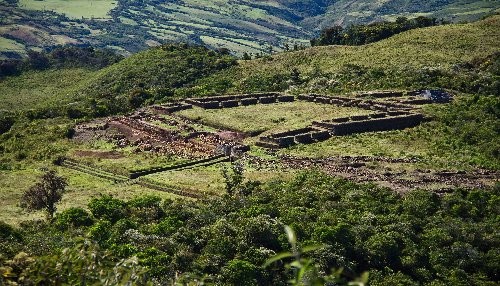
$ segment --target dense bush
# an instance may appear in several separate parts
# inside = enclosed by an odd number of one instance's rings
[[[60,228],[65,229],[72,227],[76,227],[89,226],[93,224],[93,220],[89,213],[85,210],[81,208],[69,208],[60,213],[56,214],[55,222],[56,226]]]
[[[10,114],[0,113],[0,135],[10,130],[10,129],[15,122],[15,118],[14,116]]]
[[[469,285],[490,285],[499,279],[497,220],[499,213],[500,188],[473,191],[459,190],[442,195],[417,190],[401,196],[389,190],[370,185],[361,185],[313,172],[306,172],[289,181],[275,181],[246,196],[238,194],[194,202],[190,201],[166,201],[162,204],[156,197],[142,197],[126,202],[108,197],[95,198],[88,204],[95,218],[108,219],[99,221],[89,228],[82,227],[64,231],[44,226],[38,229],[29,224],[21,226],[20,230],[27,245],[15,245],[14,250],[30,252],[40,235],[51,236],[63,247],[61,238],[67,236],[76,248],[82,230],[101,247],[110,251],[100,266],[109,273],[108,265],[119,258],[137,256],[139,263],[155,281],[171,283],[175,273],[183,273],[178,279],[199,279],[223,284],[280,285],[299,276],[288,267],[293,260],[287,259],[262,267],[268,259],[290,248],[283,226],[292,224],[297,236],[297,247],[306,250],[308,245],[322,245],[305,254],[300,266],[307,272],[299,279],[315,279],[314,275],[334,275],[340,284],[353,279],[366,271],[370,272],[370,285],[456,284],[458,280]],[[59,252],[56,243],[49,248],[38,250],[41,263],[51,268],[48,255]],[[330,270],[343,268],[342,276],[337,277],[338,273]],[[64,261],[63,257],[53,256],[49,258]],[[144,221],[146,214],[153,214]],[[311,261],[315,267],[307,266]]]
[[[352,25],[346,28],[339,26],[335,26],[323,29],[319,37],[310,41],[312,46],[339,45],[361,45],[371,43],[385,39],[399,33],[413,29],[434,26],[440,24],[436,19],[420,16],[413,19],[408,19],[404,17],[398,17],[395,22],[389,22],[385,21],[368,24],[364,24]]]
[[[99,196],[101,197],[91,199],[91,200],[88,206],[92,214],[95,218],[100,219],[106,220],[111,222],[115,222],[121,219],[126,217],[128,211],[126,207],[126,203],[118,199],[113,198],[112,196],[106,195]]]

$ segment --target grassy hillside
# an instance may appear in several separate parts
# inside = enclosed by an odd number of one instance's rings
[[[232,57],[202,48],[178,45],[152,49],[139,53],[111,66],[96,72],[87,71],[83,69],[65,69],[26,73],[18,77],[5,78],[0,86],[0,97],[1,109],[20,110],[50,106],[53,110],[62,106],[79,111],[80,115],[117,113],[139,105],[168,99],[174,96],[178,97],[221,93],[269,90],[296,92],[316,91],[334,93],[371,89],[442,87],[470,93],[477,92],[488,94],[498,93],[498,64],[500,16],[493,16],[481,21],[469,24],[457,24],[412,30],[379,42],[363,46],[337,46],[315,47],[295,52],[288,52],[249,61],[239,61],[237,65]],[[51,105],[57,102],[58,106]]]
[[[484,72],[480,69],[487,69],[492,62],[492,56],[499,52],[500,38],[498,31],[500,27],[500,16],[494,16],[481,21],[469,24],[457,24],[412,30],[379,42],[363,46],[337,46],[315,47],[300,51],[283,53],[250,61],[240,61],[240,65],[228,72],[214,77],[213,82],[221,82],[220,77],[230,77],[233,81],[233,90],[256,90],[260,89],[283,90],[293,86],[301,91],[320,89],[332,92],[337,92],[377,88],[401,88],[430,86],[461,89],[461,84],[469,84],[474,82],[488,86],[499,81],[490,74]],[[291,73],[295,68],[300,74],[300,82],[291,82]],[[472,93],[478,90],[464,90]]]
[[[336,24],[366,23],[383,20],[393,20],[400,16],[414,17],[423,15],[431,17],[442,18],[456,22],[474,20],[495,12],[500,8],[498,1],[449,0],[443,1],[426,1],[392,0],[383,1],[319,0],[281,0],[277,1],[223,0],[200,1],[196,0],[168,1],[117,1],[107,0],[89,1],[73,0],[69,1],[53,0],[21,0],[17,1],[0,1],[0,45],[0,56],[11,57],[22,54],[25,49],[38,49],[66,43],[77,44],[87,44],[114,49],[125,54],[138,51],[162,43],[168,43],[181,41],[207,45],[213,48],[227,48],[238,54],[245,52],[254,53],[268,53],[271,45],[274,51],[282,50],[285,46],[306,45],[321,29]]]
[[[17,77],[10,77],[3,80],[0,89],[1,110],[23,110],[36,108],[40,110],[28,112],[29,118],[42,118],[58,116],[84,117],[102,116],[130,110],[135,107],[182,97],[211,94],[273,90],[295,93],[312,91],[333,94],[363,90],[391,88],[401,89],[422,88],[447,88],[468,94],[497,95],[500,83],[498,79],[500,62],[499,52],[500,40],[497,32],[500,28],[500,16],[494,16],[482,21],[470,24],[459,24],[412,30],[377,43],[358,47],[335,46],[309,48],[303,51],[283,53],[255,60],[235,62],[231,56],[213,52],[204,48],[179,45],[155,48],[139,53],[111,66],[96,72],[89,72],[79,69],[65,69],[58,71],[29,72]],[[497,137],[494,125],[483,127],[479,121],[467,121],[468,129],[492,135],[481,136],[473,141],[468,140],[467,132],[459,133],[450,131],[464,124],[448,118],[445,125],[427,125],[411,134],[403,133],[378,142],[372,137],[360,141],[354,138],[352,150],[360,150],[358,142],[383,145],[373,151],[392,150],[391,144],[415,147],[414,155],[424,154],[441,158],[440,164],[444,164],[466,148],[470,151],[459,163],[449,165],[455,168],[460,164],[464,166],[477,165],[497,168],[498,162],[494,144],[489,144]],[[468,106],[470,115],[477,111],[477,117],[489,121],[497,115],[495,99],[478,102],[458,102],[450,116],[463,117],[462,106]],[[38,151],[20,151],[25,148],[13,134],[25,134],[26,122],[14,126],[15,132],[4,139],[7,150],[15,150],[6,158],[37,158]],[[321,145],[331,150],[324,154],[334,154],[336,149],[331,147],[338,143],[332,140]],[[445,118],[446,109],[440,113],[430,110],[428,116]],[[442,154],[433,154],[434,146],[444,146]],[[297,153],[309,154],[315,150],[305,149]],[[59,132],[56,138],[64,138],[64,132]],[[49,154],[56,154],[59,150],[51,150]],[[46,135],[40,141],[50,140]],[[395,152],[385,152],[391,157]],[[366,149],[359,152],[366,155]]]
[[[295,66],[304,72],[317,67],[326,72],[338,71],[347,64],[376,68],[414,67],[415,68],[436,66],[449,67],[460,62],[468,62],[475,58],[481,58],[492,54],[497,51],[500,44],[500,38],[498,32],[500,28],[500,15],[476,23],[433,27],[409,31],[382,41],[360,47],[345,46],[327,47],[314,47],[302,51],[278,54],[269,58],[252,61],[243,61],[240,69],[246,74],[254,73],[258,69],[266,72],[274,69],[279,72],[288,71]]]
[[[92,79],[95,72],[82,68],[65,68],[63,69],[53,69],[42,71],[28,71],[18,76],[9,77],[1,80],[0,89],[0,110],[17,111],[25,111],[31,109],[37,109],[55,105],[59,106],[70,103],[75,99],[76,93],[81,86],[89,83]]]

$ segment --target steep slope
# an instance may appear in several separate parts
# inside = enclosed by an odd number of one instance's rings
[[[9,1],[0,0],[0,56],[11,57],[22,54],[25,49],[50,47],[61,44],[88,44],[115,49],[126,55],[160,43],[184,41],[206,45],[212,48],[226,48],[238,54],[245,52],[257,53],[283,50],[285,46],[304,45],[323,28],[335,24],[366,23],[378,20],[392,20],[399,16],[415,17],[420,15],[433,16],[454,21],[473,20],[492,13],[500,7],[499,1],[445,0],[422,1],[406,0],[363,1],[341,0],[276,0],[270,1],[230,0],[219,0],[203,1],[197,0],[165,1],[107,0],[91,1],[73,0],[70,6],[67,1],[55,0],[38,1],[34,0]]]
[[[308,48],[302,51],[283,53],[250,61],[241,61],[239,66],[233,69],[229,75],[234,79],[234,88],[238,90],[253,89],[285,89],[297,83],[289,83],[291,71],[296,69],[300,74],[305,89],[317,84],[318,79],[331,82],[322,86],[332,87],[332,91],[351,90],[370,88],[403,88],[411,86],[437,85],[452,88],[446,84],[460,81],[464,75],[459,73],[466,63],[484,60],[491,56],[500,52],[500,16],[493,16],[481,21],[469,24],[457,24],[412,30],[379,42],[363,46],[333,46]],[[498,78],[486,76],[490,82],[498,82]]]

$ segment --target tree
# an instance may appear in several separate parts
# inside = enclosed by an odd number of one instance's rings
[[[251,56],[246,52],[244,52],[242,58],[244,60],[251,60]]]
[[[50,62],[48,58],[45,53],[37,52],[32,50],[28,50],[27,55],[28,53],[28,57],[27,64],[33,69],[38,70],[42,70],[46,69],[50,67]]]
[[[31,211],[42,210],[46,211],[47,219],[51,221],[56,210],[56,205],[61,199],[67,185],[66,179],[60,176],[53,170],[48,170],[41,177],[40,181],[25,191],[21,199],[21,205]]]
[[[241,163],[237,162],[233,164],[231,164],[231,168],[229,171],[227,167],[222,168],[222,174],[224,178],[226,191],[228,195],[232,196],[236,194],[237,189],[241,186],[244,179],[243,173],[244,171],[243,166]]]

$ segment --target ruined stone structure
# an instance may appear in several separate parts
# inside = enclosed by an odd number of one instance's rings
[[[192,98],[184,100],[186,103],[206,109],[231,108],[241,106],[245,106],[257,104],[270,104],[278,102],[291,102],[295,100],[294,96],[271,92],[269,93],[241,94],[241,95],[218,96],[198,98]]]

